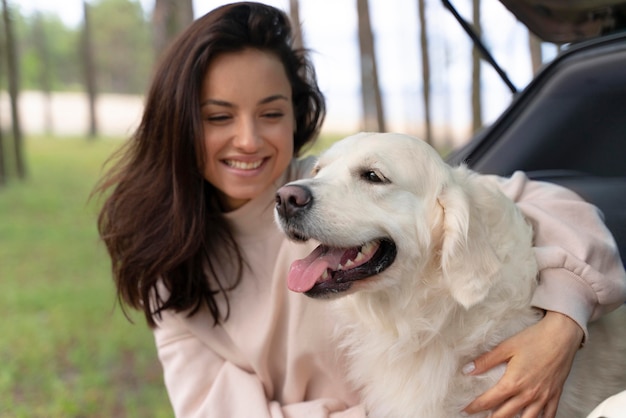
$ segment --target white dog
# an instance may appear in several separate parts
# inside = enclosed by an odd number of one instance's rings
[[[461,416],[461,410],[500,379],[504,366],[476,378],[463,375],[461,367],[500,342],[539,320],[542,315],[530,306],[538,269],[532,249],[532,230],[513,202],[500,193],[493,177],[481,176],[463,167],[451,168],[425,142],[400,134],[359,134],[338,142],[320,157],[312,179],[294,181],[277,192],[276,219],[289,238],[300,241],[313,239],[322,243],[309,257],[293,263],[288,280],[289,289],[317,298],[333,299],[341,340],[349,360],[349,378],[358,388],[371,417],[412,418],[448,418]],[[558,418],[584,417],[604,398],[626,388],[626,322],[621,309],[593,324],[588,345],[579,352],[561,400]],[[624,321],[619,325],[607,325],[611,320]]]

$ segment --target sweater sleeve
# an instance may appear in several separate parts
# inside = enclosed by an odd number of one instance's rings
[[[539,284],[532,301],[533,305],[541,309],[559,312],[568,316],[579,324],[587,337],[587,323],[620,306],[626,299],[626,275],[615,240],[605,225],[599,210],[568,189],[549,183],[529,180],[523,172],[516,172],[509,178],[498,178],[502,191],[516,202],[521,211],[533,226],[535,251],[539,267]]]
[[[364,418],[366,414],[361,406],[349,408],[342,401],[335,399],[318,399],[285,405],[281,405],[276,401],[267,399],[262,383],[255,375],[222,358],[199,340],[189,331],[177,315],[168,311],[163,313],[154,332],[158,354],[163,368],[165,385],[176,417],[185,418],[206,417],[210,416],[238,418],[256,417],[263,418],[294,418],[298,417],[319,418]]]

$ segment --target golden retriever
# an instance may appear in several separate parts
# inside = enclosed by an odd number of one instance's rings
[[[321,245],[305,259],[293,262],[288,279],[289,289],[316,298],[333,299],[340,341],[347,353],[349,379],[357,386],[371,418],[460,418],[462,409],[501,378],[505,365],[480,376],[463,376],[462,367],[500,342],[539,320],[542,314],[530,306],[538,271],[532,244],[532,229],[513,202],[502,194],[493,177],[479,175],[462,166],[451,168],[427,143],[407,135],[362,133],[337,142],[318,159],[313,178],[291,182],[277,191],[276,221],[288,237],[296,241],[317,240]],[[626,387],[626,330],[623,312],[617,312],[593,323],[588,344],[578,354],[560,403],[558,418],[584,417],[604,398]]]

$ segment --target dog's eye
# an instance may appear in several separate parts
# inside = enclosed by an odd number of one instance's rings
[[[361,174],[361,178],[371,183],[381,183],[385,182],[385,179],[380,177],[379,174],[372,170],[366,170]]]

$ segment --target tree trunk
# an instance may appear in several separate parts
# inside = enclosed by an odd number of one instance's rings
[[[472,129],[474,133],[478,132],[483,126],[482,117],[481,84],[481,58],[479,50],[475,47],[473,47],[472,52]],[[473,22],[476,33],[480,38],[482,35],[482,30],[480,20],[480,0],[472,0],[473,6]]]
[[[368,0],[357,0],[358,25],[361,71],[361,82],[363,113],[363,130],[385,132],[385,123],[379,82],[378,78],[373,36],[370,19],[369,12]]]
[[[152,17],[153,29],[153,44],[155,51],[155,57],[158,58],[176,36],[193,21],[194,17],[192,0],[155,0],[155,3]]]
[[[2,0],[4,25],[5,29],[6,51],[6,59],[8,66],[8,79],[11,113],[12,128],[14,144],[15,161],[18,178],[23,179],[26,177],[26,167],[24,161],[22,148],[22,135],[18,105],[19,85],[18,59],[17,54],[16,41],[14,35],[11,17],[6,0]]]
[[[538,72],[542,65],[543,60],[542,55],[541,44],[541,40],[536,36],[529,32],[529,46],[531,59],[532,71],[534,76]]]
[[[51,135],[53,132],[52,111],[51,100],[51,83],[49,51],[47,44],[41,13],[40,12],[36,12],[34,23],[34,40],[36,49],[40,57],[41,63],[39,78],[40,86],[44,96],[44,130],[47,135]]]
[[[95,69],[93,53],[94,49],[93,44],[89,5],[86,0],[83,0],[83,7],[84,21],[82,43],[82,58],[85,84],[87,96],[89,113],[89,120],[88,139],[95,139],[98,131],[97,126],[96,104],[97,94]]]
[[[5,163],[4,140],[4,136],[3,131],[1,125],[0,126],[0,187],[1,187],[5,186],[7,181],[6,179],[7,175]],[[0,50],[1,52],[1,47]]]
[[[430,65],[427,30],[425,0],[418,0],[418,15],[420,27],[420,43],[421,51],[422,73],[423,96],[424,116],[424,122],[425,126],[424,139],[428,144],[433,144],[431,120],[430,95]]]
[[[5,155],[4,146],[4,134],[2,125],[0,123],[0,187],[6,185],[7,179],[7,175]],[[2,63],[6,61],[3,57],[5,56],[4,37],[2,32],[0,32],[0,59],[0,78],[0,83],[3,77],[4,69]],[[2,115],[0,113],[0,121]],[[3,11],[4,9],[4,3],[3,5]]]
[[[290,0],[290,18],[292,25],[293,29],[293,33],[294,47],[300,49],[304,47],[303,33],[300,19],[299,8],[299,0]]]

